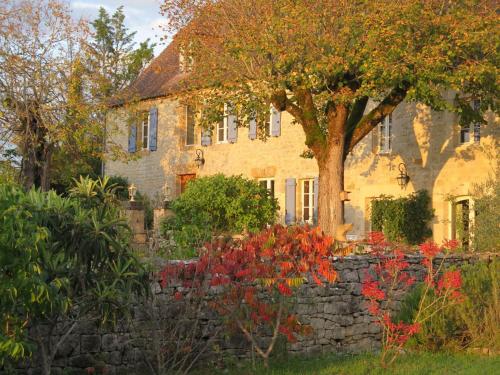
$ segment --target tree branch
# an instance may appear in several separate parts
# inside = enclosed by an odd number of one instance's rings
[[[398,104],[402,102],[405,98],[410,85],[408,82],[403,82],[399,88],[399,86],[393,89],[388,95],[380,104],[361,119],[357,124],[354,129],[351,137],[349,143],[346,148],[346,153],[350,152],[367,134],[371,132],[374,127],[378,124],[397,107]]]
[[[291,114],[297,122],[301,124],[306,136],[305,144],[310,148],[317,158],[321,155],[326,144],[326,138],[319,125],[316,109],[311,91],[307,89],[296,88],[292,91],[297,99],[298,104],[293,103],[287,96],[285,89],[274,93],[271,97],[271,101],[277,110],[285,110]]]
[[[345,144],[347,147],[350,143],[352,136],[357,124],[359,123],[362,118],[368,102],[368,96],[365,96],[356,100],[353,105],[349,116],[347,122],[346,129],[346,133]]]

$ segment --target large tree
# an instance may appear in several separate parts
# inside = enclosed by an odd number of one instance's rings
[[[334,234],[343,228],[344,209],[341,194],[344,188],[344,162],[354,147],[403,101],[421,102],[436,110],[448,110],[460,113],[465,120],[481,120],[485,109],[498,110],[499,18],[494,2],[474,0],[399,0],[395,1],[373,0],[348,1],[330,0],[166,0],[161,9],[168,19],[168,31],[177,33],[175,40],[183,57],[184,68],[190,72],[184,82],[189,92],[197,92],[205,114],[201,125],[208,127],[222,116],[222,103],[231,102],[230,108],[238,115],[240,125],[245,126],[253,116],[261,126],[271,104],[277,109],[291,114],[295,122],[302,126],[308,151],[317,161],[319,169],[318,223],[325,232]],[[444,93],[451,90],[459,94],[453,104],[445,100]],[[468,101],[479,98],[482,104],[477,111],[471,112]],[[376,103],[369,111],[367,104],[370,99]]]
[[[49,187],[52,156],[63,140],[73,133],[72,124],[67,117],[70,105],[68,97],[68,89],[74,77],[75,64],[79,57],[81,41],[86,35],[85,25],[72,19],[67,6],[55,1],[20,1],[8,0],[1,3],[0,9],[0,134],[2,138],[2,149],[15,147],[17,153],[22,160],[21,169],[22,181],[26,187],[36,185],[45,189]]]
[[[87,45],[89,67],[93,73],[95,96],[104,99],[110,99],[119,93],[134,80],[153,57],[155,44],[150,44],[148,39],[140,43],[136,49],[134,39],[137,32],[130,32],[125,25],[125,16],[123,12],[123,7],[119,7],[111,16],[104,7],[100,7],[97,19],[91,22],[92,30],[92,37]]]
[[[94,178],[102,174],[102,164],[105,154],[114,158],[124,159],[128,156],[121,147],[111,141],[111,135],[117,130],[110,128],[106,129],[105,116],[109,108],[109,103],[118,100],[124,88],[130,84],[141,72],[153,56],[155,44],[149,44],[149,39],[142,42],[137,46],[134,40],[136,32],[131,32],[125,25],[125,17],[122,6],[110,15],[105,9],[100,7],[97,18],[89,23],[89,38],[85,40],[82,47],[83,55],[77,66],[77,71],[70,87],[69,98],[73,104],[71,113],[76,121],[80,124],[78,135],[72,138],[78,138],[80,142],[69,142],[54,155],[54,178],[51,182],[51,186],[61,191],[67,189],[74,177],[78,175],[88,175]],[[105,138],[108,150],[104,150]],[[67,164],[68,158],[74,161]]]
[[[104,156],[105,116],[109,101],[124,87],[134,80],[153,56],[153,46],[146,40],[136,48],[133,40],[135,33],[128,31],[124,24],[124,15],[120,7],[111,17],[101,8],[98,18],[90,24],[83,20],[74,20],[68,5],[58,0],[43,0],[27,1],[7,0],[0,3],[0,154],[15,151],[17,158],[11,160],[20,163],[21,181],[27,189],[34,186],[47,190],[51,187],[67,188],[72,178],[80,174],[95,176],[99,174],[101,161]],[[116,147],[111,150],[115,157],[123,157],[124,151]]]

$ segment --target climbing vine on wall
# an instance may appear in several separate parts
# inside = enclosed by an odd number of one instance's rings
[[[371,214],[372,230],[377,231],[382,231],[390,241],[399,242],[404,242],[410,244],[417,244],[422,242],[433,234],[428,225],[434,216],[434,211],[431,207],[431,198],[426,190],[421,190],[406,197],[398,198],[394,198],[390,196],[382,196],[372,201]]]

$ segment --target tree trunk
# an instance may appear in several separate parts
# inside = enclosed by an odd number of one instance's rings
[[[50,186],[50,177],[52,153],[52,146],[47,140],[47,129],[37,120],[34,115],[25,119],[24,140],[22,151],[22,155],[23,159],[22,163],[21,174],[23,185],[27,190],[34,186],[45,191],[49,190]]]
[[[338,142],[333,142],[325,153],[324,157],[318,160],[319,174],[318,213],[318,226],[327,234],[333,236],[337,239],[342,239],[342,231],[344,227],[344,203],[341,198],[341,193],[344,189],[344,140],[339,138]]]

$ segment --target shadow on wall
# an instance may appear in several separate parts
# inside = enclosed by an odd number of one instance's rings
[[[399,173],[398,166],[401,161],[406,164],[407,172],[411,179],[406,190],[410,192],[424,189],[428,191],[434,202],[439,195],[444,202],[448,196],[466,195],[472,184],[477,182],[472,175],[479,173],[486,178],[489,172],[486,161],[490,163],[491,172],[495,168],[497,157],[497,145],[499,125],[492,114],[487,114],[487,125],[481,125],[481,139],[479,143],[472,142],[465,144],[460,144],[459,118],[455,114],[448,112],[436,112],[421,104],[408,104],[402,108],[397,108],[395,112],[396,118],[393,128],[392,152],[384,155],[376,153],[371,140],[376,137],[373,133],[366,141],[359,145],[346,161],[346,168],[356,170],[365,181],[354,181],[360,186],[366,185],[368,179],[372,178],[376,185],[387,183],[384,174],[390,173],[390,178],[394,178],[395,189],[399,189],[395,178]],[[353,218],[360,216],[359,211],[364,211],[360,206],[354,207],[349,205],[346,209]],[[466,164],[479,158],[485,159],[483,164]]]

